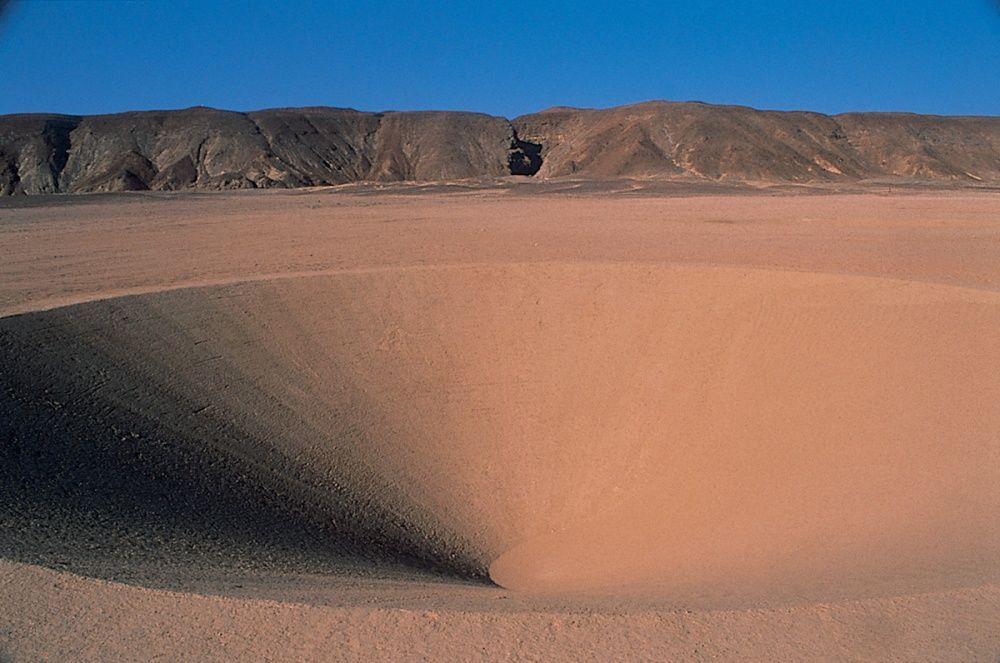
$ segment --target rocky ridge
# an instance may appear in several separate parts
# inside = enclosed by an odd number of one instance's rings
[[[760,111],[745,107],[669,102],[650,102],[601,110],[556,108],[510,120],[478,113],[437,111],[368,113],[347,109],[319,107],[236,112],[201,107],[172,111],[146,111],[94,116],[30,114],[0,116],[0,195],[144,190],[288,188],[363,182],[438,181],[526,176],[604,179],[637,178],[783,182],[848,181],[900,179],[963,184],[1000,183],[1000,117],[953,117],[890,113],[853,113],[831,116],[808,112]]]

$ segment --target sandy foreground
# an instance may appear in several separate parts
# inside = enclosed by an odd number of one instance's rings
[[[427,190],[346,188],[328,190],[11,199],[0,207],[0,660],[288,660],[667,659],[996,660],[1000,654],[1000,248],[1000,197],[988,192],[718,193]]]

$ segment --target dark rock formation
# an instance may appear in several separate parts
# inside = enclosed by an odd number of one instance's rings
[[[509,120],[481,114],[460,112],[402,112],[372,113],[330,108],[273,109],[242,114],[200,107],[176,111],[131,112],[105,116],[21,115],[0,116],[0,194],[142,190],[215,189],[318,186],[363,181],[430,181],[539,175],[599,178],[638,177],[790,182],[883,179],[912,179],[963,183],[1000,182],[1000,118],[923,116],[908,114],[859,113],[831,116],[805,112],[778,112],[694,103],[652,102],[603,110],[557,108]]]
[[[80,118],[55,115],[13,115],[0,118],[0,193],[52,193],[60,191],[59,177],[67,162],[71,133],[80,122]]]

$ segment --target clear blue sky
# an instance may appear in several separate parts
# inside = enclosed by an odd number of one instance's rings
[[[512,116],[556,105],[600,107],[651,99],[692,100],[779,109],[845,110],[905,110],[931,113],[1000,115],[1000,9],[994,0],[688,0],[649,2],[446,2],[442,1],[282,2],[15,0],[0,19],[0,113],[48,111],[80,114],[201,105],[240,110],[282,106],[325,105],[372,109],[462,109]]]

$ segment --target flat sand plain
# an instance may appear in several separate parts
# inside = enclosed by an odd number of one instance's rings
[[[348,187],[287,192],[105,195],[8,200],[0,210],[0,660],[285,660],[670,659],[995,660],[1000,654],[1000,237],[1000,197],[991,192],[747,190],[685,196],[685,191]]]

